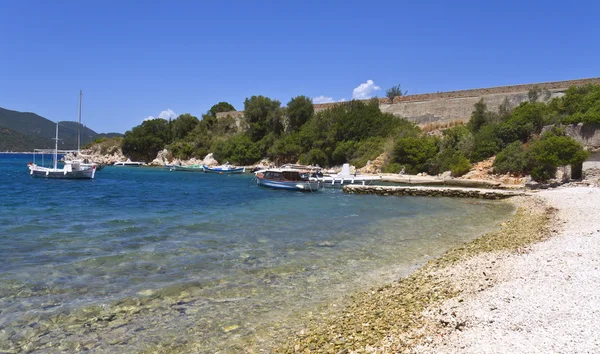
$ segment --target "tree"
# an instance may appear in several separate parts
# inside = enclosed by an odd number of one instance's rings
[[[438,152],[438,139],[434,137],[425,136],[423,137],[410,137],[398,139],[395,145],[393,153],[393,158],[395,162],[401,165],[406,165],[406,172],[412,174],[425,171],[427,162],[435,157]]]
[[[169,141],[169,122],[163,119],[157,118],[158,119],[146,120],[141,124],[126,132],[123,139],[123,147],[122,149],[124,154],[136,160],[151,161],[156,157],[158,151],[162,150]]]
[[[486,120],[487,107],[482,98],[474,106],[474,110],[471,115],[471,117],[467,125],[469,129],[473,134],[477,133],[482,126],[486,123],[487,119]]]
[[[500,152],[496,156],[493,163],[494,172],[501,174],[509,173],[514,174],[523,174],[527,172],[528,163],[525,148],[521,141],[515,141],[510,144]]]
[[[286,113],[288,120],[288,125],[287,130],[291,132],[298,131],[302,125],[303,125],[313,116],[314,112],[314,107],[312,101],[309,97],[305,96],[298,96],[293,98],[288,102],[287,107]]]
[[[408,91],[407,90],[403,92],[402,93],[401,85],[399,84],[395,86],[394,86],[387,90],[386,91],[386,95],[388,99],[393,100],[394,97],[398,96],[402,96],[407,95]]]
[[[254,142],[261,140],[264,136],[270,132],[280,135],[283,130],[281,103],[277,100],[272,100],[269,98],[262,96],[252,96],[250,99],[246,98],[244,105],[244,114],[249,126],[249,135]]]
[[[570,165],[574,165],[582,163],[589,157],[589,153],[583,149],[581,145],[573,139],[567,136],[557,134],[556,131],[551,131],[542,135],[540,139],[534,141],[531,146],[529,152],[529,156],[531,167],[531,174],[532,178],[538,181],[546,181],[554,177],[558,166]]]
[[[176,140],[185,138],[195,127],[199,122],[198,118],[187,113],[178,116],[175,120],[171,121],[171,129],[172,137]]]
[[[211,107],[207,113],[209,115],[213,117],[216,117],[217,113],[235,111],[235,110],[234,106],[233,106],[227,102],[219,102]]]

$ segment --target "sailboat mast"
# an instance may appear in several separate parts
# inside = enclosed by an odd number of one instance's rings
[[[81,118],[82,100],[82,90],[80,90],[79,104],[79,108],[78,133],[77,150],[79,156],[80,148],[81,124]]]
[[[55,171],[57,168],[57,163],[58,139],[58,127],[59,123],[57,121],[56,128],[56,136],[54,140],[55,140],[55,150],[54,152],[53,167]]]

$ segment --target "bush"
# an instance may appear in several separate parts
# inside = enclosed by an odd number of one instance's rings
[[[515,141],[502,150],[496,157],[493,165],[495,173],[504,174],[504,173],[523,174],[527,172],[527,157],[523,143],[519,141]]]
[[[400,164],[395,162],[389,162],[383,166],[382,167],[382,172],[385,173],[399,173],[402,169],[403,165]]]
[[[406,165],[406,172],[412,174],[426,171],[426,163],[435,157],[438,152],[438,139],[434,137],[425,136],[423,137],[408,137],[398,139],[395,145],[393,153],[393,161],[401,165]]]
[[[484,125],[480,130],[474,137],[474,150],[472,154],[472,161],[476,162],[481,161],[492,156],[496,155],[501,149],[502,144],[502,140],[497,136],[496,128],[499,126],[496,125]]]
[[[319,149],[315,148],[311,150],[301,159],[303,163],[312,165],[327,166],[327,156],[324,152]]]
[[[367,161],[374,160],[384,152],[385,139],[380,137],[373,137],[355,144],[355,151],[351,156],[350,163],[358,168],[360,168],[366,165]]]
[[[240,134],[225,141],[220,141],[214,144],[214,155],[217,160],[224,161],[229,161],[236,164],[247,165],[254,163],[260,160],[263,156],[255,143],[253,143],[249,135],[244,134]]]
[[[544,134],[540,139],[533,142],[529,151],[528,158],[531,165],[531,175],[534,180],[539,181],[546,181],[554,177],[558,166],[579,164],[583,162],[589,157],[589,153],[583,150],[582,146],[573,139],[567,136],[556,135],[553,131]]]
[[[463,155],[461,151],[450,149],[445,149],[435,157],[435,159],[430,160],[427,164],[428,173],[432,175],[447,171],[451,171],[452,176],[457,177],[462,176],[470,170],[471,166],[468,158]]]
[[[471,163],[469,161],[465,156],[460,153],[454,154],[449,166],[452,176],[459,177],[465,174],[470,171],[471,167]]]

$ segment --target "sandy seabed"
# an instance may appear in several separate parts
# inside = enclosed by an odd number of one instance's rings
[[[456,272],[483,272],[494,285],[473,291],[464,296],[448,300],[439,306],[428,309],[425,315],[429,323],[437,325],[437,330],[433,330],[416,345],[405,351],[417,353],[600,353],[600,188],[586,187],[561,188],[539,192],[533,197],[558,210],[549,228],[552,237],[516,254],[484,254],[459,263],[456,268]],[[463,284],[466,288],[476,286],[478,284]]]

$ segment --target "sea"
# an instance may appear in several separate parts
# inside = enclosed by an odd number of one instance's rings
[[[56,180],[30,177],[27,167],[31,154],[0,154],[0,352],[129,352],[150,351],[204,353],[236,353],[270,348],[302,326],[307,317],[351,294],[397,280],[444,251],[494,229],[514,213],[514,207],[505,202],[427,197],[389,197],[345,194],[341,189],[323,189],[314,193],[274,190],[256,186],[252,174],[230,175],[172,171],[155,167],[104,167],[93,180]]]

